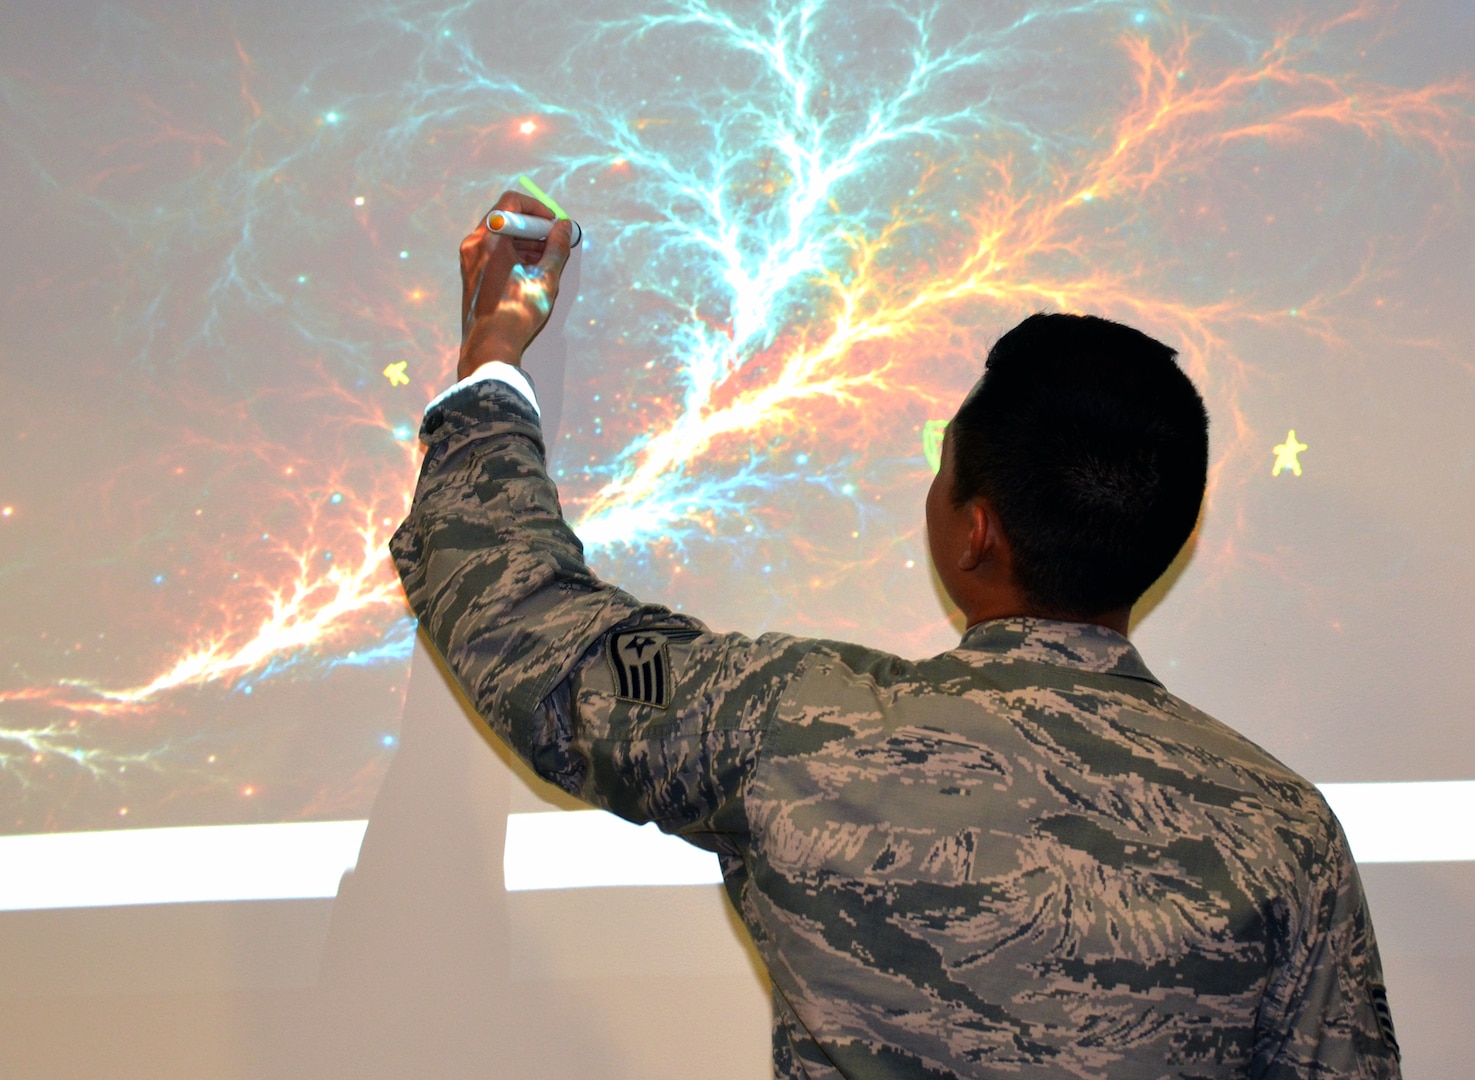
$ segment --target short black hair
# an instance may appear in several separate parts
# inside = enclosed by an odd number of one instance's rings
[[[1031,607],[1041,615],[1089,618],[1133,604],[1169,566],[1194,530],[1206,488],[1208,462],[1208,416],[1202,398],[1176,361],[1176,350],[1130,327],[1098,317],[1069,314],[1035,314],[1001,337],[989,352],[984,373],[950,424],[955,506],[981,495],[993,506],[1012,551],[1015,580]]]

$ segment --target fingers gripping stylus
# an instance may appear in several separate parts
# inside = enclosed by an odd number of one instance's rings
[[[556,221],[536,216],[521,214],[506,210],[494,209],[486,215],[485,224],[488,231],[494,234],[511,238],[535,240],[546,239]],[[572,229],[570,248],[577,247],[582,239],[582,229],[576,221],[568,219]]]

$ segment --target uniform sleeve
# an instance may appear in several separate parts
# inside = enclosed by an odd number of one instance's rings
[[[581,544],[562,518],[555,487],[546,475],[538,418],[525,398],[497,381],[485,381],[465,388],[433,404],[421,430],[427,451],[410,513],[390,542],[391,553],[421,626],[492,730],[543,777],[591,803],[638,822],[651,821],[713,850],[731,850],[723,836],[745,831],[741,795],[755,761],[761,733],[811,643],[788,636],[713,635],[701,623],[602,583],[586,566]]]
[[[1267,1080],[1304,1080],[1315,1077],[1355,1077],[1367,1080],[1397,1080],[1401,1075],[1399,1054],[1377,946],[1360,878],[1341,828],[1327,810],[1331,834],[1319,881],[1290,937],[1257,1019],[1257,1051],[1253,1076]]]

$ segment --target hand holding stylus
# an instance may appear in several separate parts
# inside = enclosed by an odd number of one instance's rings
[[[551,223],[545,239],[523,238],[490,232],[485,218],[459,245],[462,282],[462,344],[457,378],[465,378],[486,362],[501,361],[517,366],[525,349],[546,322],[556,298],[560,277],[569,256],[572,224],[566,220],[554,220],[552,211],[533,197],[509,190],[501,195],[492,212],[507,211],[522,218],[547,220]]]

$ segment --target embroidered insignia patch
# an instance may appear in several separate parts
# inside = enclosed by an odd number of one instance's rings
[[[1401,1052],[1395,1036],[1391,1012],[1388,1001],[1386,988],[1382,985],[1369,983],[1367,988],[1373,1009],[1376,1016],[1380,1033],[1384,1041],[1397,1055]]]
[[[613,634],[609,637],[607,654],[614,675],[616,696],[620,699],[664,709],[670,704],[672,680],[667,647],[668,635],[659,630],[640,629]]]

